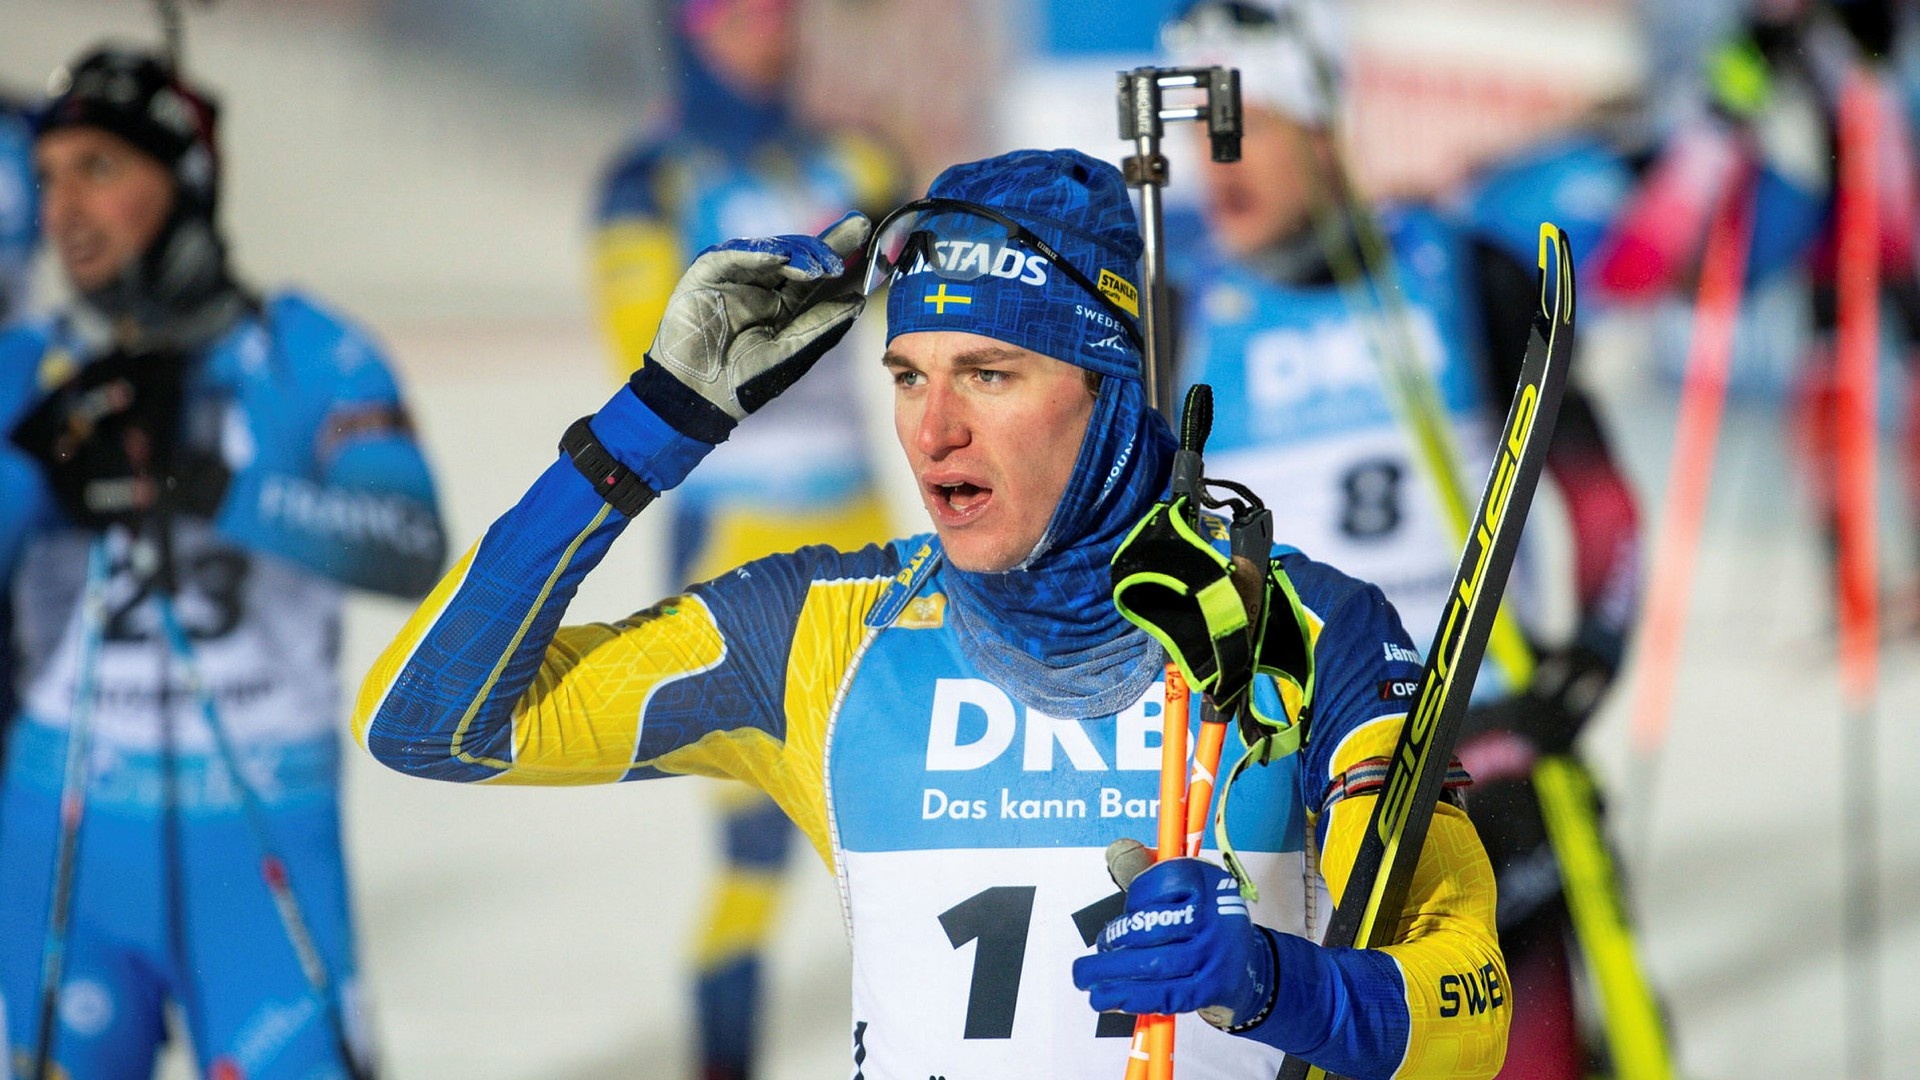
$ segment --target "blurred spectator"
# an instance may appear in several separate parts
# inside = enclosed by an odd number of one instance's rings
[[[891,153],[872,140],[849,132],[821,132],[796,122],[789,108],[797,9],[791,0],[687,0],[676,9],[682,86],[670,118],[618,155],[600,191],[594,270],[601,311],[613,346],[612,367],[621,378],[641,366],[667,300],[686,263],[701,249],[729,238],[820,231],[852,207],[878,218],[897,200],[900,182]],[[867,456],[854,375],[855,349],[844,345],[825,356],[808,378],[773,402],[706,460],[700,471],[674,492],[670,571],[679,587],[759,557],[816,542],[849,549],[885,539],[890,529]],[[723,789],[725,866],[704,909],[711,913],[697,948],[702,1074],[708,1080],[754,1076],[754,1034],[759,1022],[762,958],[794,829],[773,801],[738,784]]]
[[[1519,372],[1537,293],[1535,275],[1490,237],[1430,205],[1355,205],[1333,155],[1343,50],[1332,6],[1319,0],[1200,0],[1168,28],[1177,63],[1230,65],[1241,70],[1245,129],[1242,161],[1202,167],[1204,228],[1169,227],[1174,286],[1182,293],[1182,384],[1211,383],[1216,402],[1208,472],[1247,483],[1275,509],[1278,536],[1381,587],[1419,642],[1438,622],[1463,541],[1441,498],[1437,470],[1482,478]],[[1577,630],[1568,642],[1530,642],[1537,663],[1530,683],[1519,685],[1494,661],[1481,672],[1459,753],[1475,780],[1467,805],[1499,877],[1499,927],[1516,1009],[1503,1076],[1577,1080],[1586,1070],[1571,980],[1568,913],[1529,776],[1541,754],[1567,754],[1621,664],[1639,578],[1634,502],[1588,395],[1569,387],[1546,463],[1573,525]],[[1388,370],[1396,363],[1413,366],[1434,388],[1432,423],[1466,458],[1422,444],[1413,402],[1399,401]],[[1465,482],[1465,514],[1478,490]],[[1374,229],[1384,250],[1369,250]]]
[[[1834,494],[1836,418],[1833,349],[1839,307],[1835,288],[1839,142],[1837,119],[1842,93],[1854,79],[1871,73],[1880,89],[1876,190],[1883,320],[1893,333],[1882,335],[1883,360],[1912,366],[1920,336],[1920,271],[1915,254],[1920,165],[1914,152],[1908,101],[1920,99],[1920,35],[1898,0],[1752,0],[1742,20],[1702,58],[1704,96],[1649,148],[1625,159],[1636,171],[1632,191],[1613,208],[1586,261],[1594,296],[1630,302],[1691,293],[1713,211],[1729,198],[1747,199],[1752,223],[1744,277],[1749,290],[1769,290],[1783,282],[1798,282],[1806,339],[1789,342],[1802,353],[1792,383],[1794,426],[1819,518],[1831,544],[1836,532]],[[1504,188],[1530,189],[1536,202],[1568,187],[1538,167],[1556,155],[1547,150],[1524,168],[1508,168]],[[1920,430],[1920,396],[1909,378],[1907,400],[1884,411],[1883,422],[1904,410],[1909,431]],[[1910,441],[1905,450],[1908,489],[1920,492],[1920,441]],[[1748,335],[1747,350],[1781,348]]]
[[[897,151],[909,180],[902,187],[919,190],[948,164],[1010,145],[996,125],[996,101],[1008,78],[1007,54],[1029,5],[1013,0],[971,0],[963,5],[940,0],[801,0],[798,6],[795,103],[798,114],[827,129],[871,129]]]
[[[0,337],[0,510],[0,558],[14,702],[0,814],[0,966],[17,1076],[148,1076],[172,1006],[183,1015],[201,1075],[225,1078],[366,1077],[371,1056],[358,999],[338,816],[338,651],[346,586],[417,598],[433,585],[445,553],[432,482],[392,374],[367,335],[295,292],[255,293],[232,275],[216,213],[221,175],[214,100],[162,58],[129,48],[98,48],[57,74],[35,123],[33,150],[43,232],[74,295],[65,306]]]

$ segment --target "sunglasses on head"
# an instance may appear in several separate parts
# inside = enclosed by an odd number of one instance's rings
[[[896,273],[912,273],[927,270],[948,281],[971,281],[990,276],[1044,283],[1044,267],[1035,267],[1033,255],[1061,271],[1115,319],[1136,350],[1144,351],[1143,341],[1130,314],[1041,237],[1006,214],[987,206],[954,199],[924,198],[907,203],[886,216],[875,229],[870,243],[862,290],[869,295],[888,284]]]

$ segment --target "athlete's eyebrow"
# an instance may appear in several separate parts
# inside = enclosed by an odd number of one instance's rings
[[[984,346],[959,354],[951,360],[955,367],[978,367],[1001,364],[1020,359],[1029,354],[1026,350],[1010,345],[1000,345]]]
[[[950,363],[956,368],[975,368],[1007,363],[1031,355],[1028,350],[1006,344],[992,344],[971,349],[953,356]],[[881,359],[882,365],[889,368],[915,368],[919,366],[918,362],[890,348]]]

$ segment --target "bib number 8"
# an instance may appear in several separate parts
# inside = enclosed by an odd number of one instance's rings
[[[1403,517],[1400,490],[1405,471],[1401,463],[1391,459],[1373,459],[1354,465],[1338,482],[1344,496],[1339,524],[1343,534],[1354,539],[1376,539],[1397,529]]]

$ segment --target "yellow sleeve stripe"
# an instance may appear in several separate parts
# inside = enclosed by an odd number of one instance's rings
[[[444,576],[432,592],[415,610],[394,640],[384,649],[362,682],[350,722],[352,738],[365,750],[372,719],[384,705],[401,672],[410,663],[430,628],[440,617],[464,584],[478,546],[475,542]]]
[[[554,584],[566,570],[581,545],[601,525],[612,510],[611,505],[603,505],[568,545],[544,581],[540,590],[489,672],[487,677],[463,713],[452,735],[448,754],[462,762],[486,766],[504,771],[512,768],[512,763],[493,758],[471,755],[463,749],[464,738],[478,712],[491,693],[505,667],[548,600]]]
[[[696,597],[683,595],[613,624],[589,624],[562,628],[550,644],[538,673],[516,707],[513,723],[514,761],[512,771],[496,775],[490,782],[513,784],[575,785],[617,782],[637,765],[664,767],[683,748],[650,763],[637,760],[647,707],[663,687],[717,668],[729,653],[711,611]]]
[[[832,839],[826,797],[826,732],[842,701],[850,675],[874,631],[864,625],[865,616],[892,578],[819,580],[811,583],[796,623],[786,667],[784,694],[785,736],[780,740],[754,727],[716,731],[651,763],[662,771],[739,779],[767,793],[808,839],[829,869],[834,866]]]
[[[818,582],[810,591],[796,629],[784,698],[787,721],[786,756],[797,765],[804,763],[804,780],[784,794],[770,791],[814,845],[830,869],[834,867],[832,831],[826,798],[828,730],[842,703],[857,660],[877,632],[865,624],[866,614],[890,585],[892,577]]]

